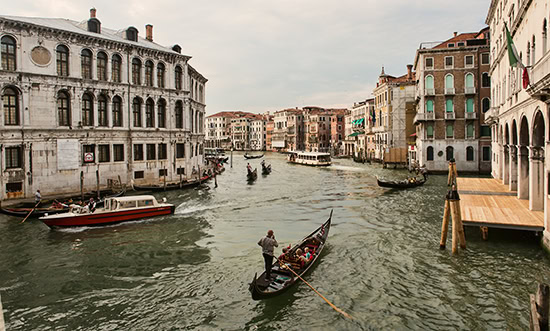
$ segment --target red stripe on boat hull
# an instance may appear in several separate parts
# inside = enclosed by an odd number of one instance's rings
[[[158,216],[173,214],[176,206],[165,206],[163,207],[158,207],[136,210],[121,211],[96,214],[93,213],[75,216],[42,220],[40,220],[50,227],[71,227],[94,226],[98,226],[130,221]]]

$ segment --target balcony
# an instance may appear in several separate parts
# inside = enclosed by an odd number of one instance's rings
[[[435,89],[433,88],[426,88],[425,91],[425,96],[434,96],[435,94]]]
[[[531,85],[527,88],[527,92],[534,97],[540,98],[547,97],[550,89],[550,52],[547,52],[543,58],[536,63],[530,71]]]
[[[455,112],[445,112],[445,119],[448,120],[455,120]]]
[[[445,95],[455,95],[455,88],[445,88]]]
[[[474,87],[465,87],[465,94],[475,94],[476,92],[476,88]]]
[[[466,112],[465,115],[465,119],[469,120],[473,120],[477,119],[477,113],[473,112]]]
[[[431,121],[435,119],[434,113],[432,112],[427,112],[425,113],[417,113],[414,119],[414,122],[427,121]]]

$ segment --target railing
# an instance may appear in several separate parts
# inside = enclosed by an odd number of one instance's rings
[[[466,112],[465,115],[465,119],[470,120],[475,120],[477,117],[477,113],[473,112]]]
[[[435,94],[435,89],[433,88],[426,88],[425,91],[425,95],[428,96],[434,96]]]
[[[530,72],[531,80],[531,84],[534,86],[538,85],[539,82],[550,75],[550,52],[547,52],[543,58],[532,68]]]
[[[435,120],[434,119],[435,117],[433,112],[428,112],[424,113],[417,113],[415,117],[414,122]]]
[[[454,120],[455,118],[455,112],[445,112],[445,119],[448,120]]]
[[[455,88],[445,88],[445,95],[454,95],[455,93]]]
[[[475,94],[476,92],[476,88],[474,87],[465,87],[465,94]]]

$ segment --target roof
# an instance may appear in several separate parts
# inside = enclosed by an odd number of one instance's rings
[[[445,41],[434,47],[432,48],[435,49],[448,48],[447,44],[452,43],[465,42],[466,40],[477,39],[479,33],[477,32],[474,33],[462,33]]]
[[[119,30],[114,30],[101,26],[101,33],[97,33],[88,31],[86,21],[80,22],[67,19],[59,18],[22,17],[18,16],[12,16],[0,15],[0,19],[24,23],[42,27],[47,27],[53,29],[70,32],[93,37],[127,44],[152,49],[169,53],[175,55],[190,58],[190,56],[183,55],[175,51],[170,47],[163,46],[138,36],[138,41],[136,42],[124,38],[124,33],[129,27]]]

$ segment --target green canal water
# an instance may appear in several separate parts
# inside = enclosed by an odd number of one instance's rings
[[[52,231],[36,219],[20,224],[18,219],[0,216],[0,289],[7,330],[176,330],[181,329],[214,330],[391,330],[528,329],[528,294],[534,291],[536,281],[550,281],[550,262],[534,238],[514,233],[490,232],[490,240],[484,243],[475,229],[467,231],[468,248],[457,257],[439,249],[439,238],[446,185],[444,176],[432,176],[426,185],[412,190],[396,191],[377,187],[375,175],[406,177],[406,172],[381,169],[379,165],[358,164],[348,160],[335,160],[329,168],[314,168],[287,164],[283,155],[268,153],[265,158],[275,169],[268,177],[261,176],[252,184],[246,183],[246,161],[241,154],[234,153],[234,166],[218,177],[218,188],[209,182],[210,189],[166,192],[158,195],[177,205],[175,215],[102,228]],[[297,242],[325,220],[334,208],[333,224],[326,249],[306,279],[337,306],[354,317],[349,321],[333,310],[304,284],[299,284],[278,298],[262,301],[253,301],[247,287],[255,272],[262,272],[263,261],[257,241],[271,228],[281,245]],[[260,168],[260,160],[250,160],[251,166]]]

